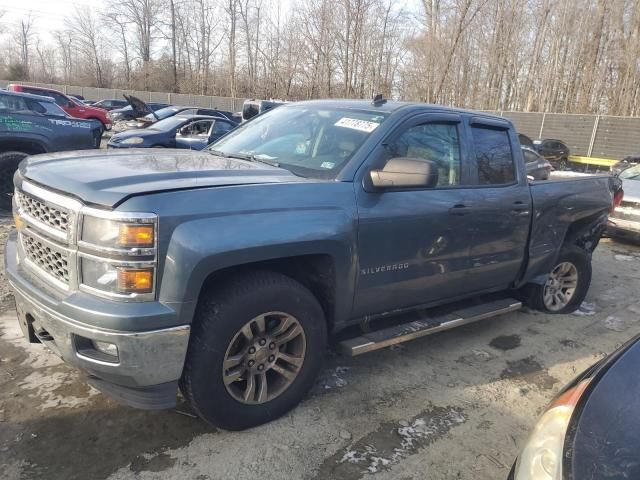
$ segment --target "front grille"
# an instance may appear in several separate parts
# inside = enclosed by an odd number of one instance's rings
[[[68,255],[65,251],[57,249],[23,232],[22,237],[23,247],[27,258],[42,270],[64,284],[69,284],[69,260]]]
[[[21,192],[17,192],[17,201],[19,206],[26,215],[40,222],[61,232],[67,233],[69,227],[69,215],[68,211],[60,207],[55,207],[44,203],[36,199]]]

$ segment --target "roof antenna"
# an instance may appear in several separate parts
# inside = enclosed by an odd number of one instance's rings
[[[380,106],[386,103],[387,101],[383,96],[382,94],[376,94],[373,99],[372,104],[375,106]]]

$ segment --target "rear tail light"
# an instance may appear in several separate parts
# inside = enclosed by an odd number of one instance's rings
[[[624,197],[624,192],[622,188],[620,188],[614,195],[613,200],[613,204],[612,211],[614,210],[621,205],[622,202]]]

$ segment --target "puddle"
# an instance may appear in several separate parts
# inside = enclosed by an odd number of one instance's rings
[[[547,369],[542,366],[534,357],[528,357],[523,359],[512,361],[507,361],[507,368],[503,370],[500,376],[501,379],[509,379],[520,380],[529,384],[534,385],[541,389],[548,390],[552,389],[554,385],[558,380],[548,374]]]
[[[494,338],[489,344],[490,346],[499,350],[505,351],[514,349],[521,346],[521,337],[518,335],[504,335]]]

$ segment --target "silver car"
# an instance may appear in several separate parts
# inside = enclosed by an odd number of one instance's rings
[[[609,219],[609,223],[607,227],[607,231],[610,236],[620,238],[627,239],[636,242],[640,242],[640,164],[622,171],[618,176],[623,182],[624,197],[621,195],[614,200],[615,204],[615,208]]]

